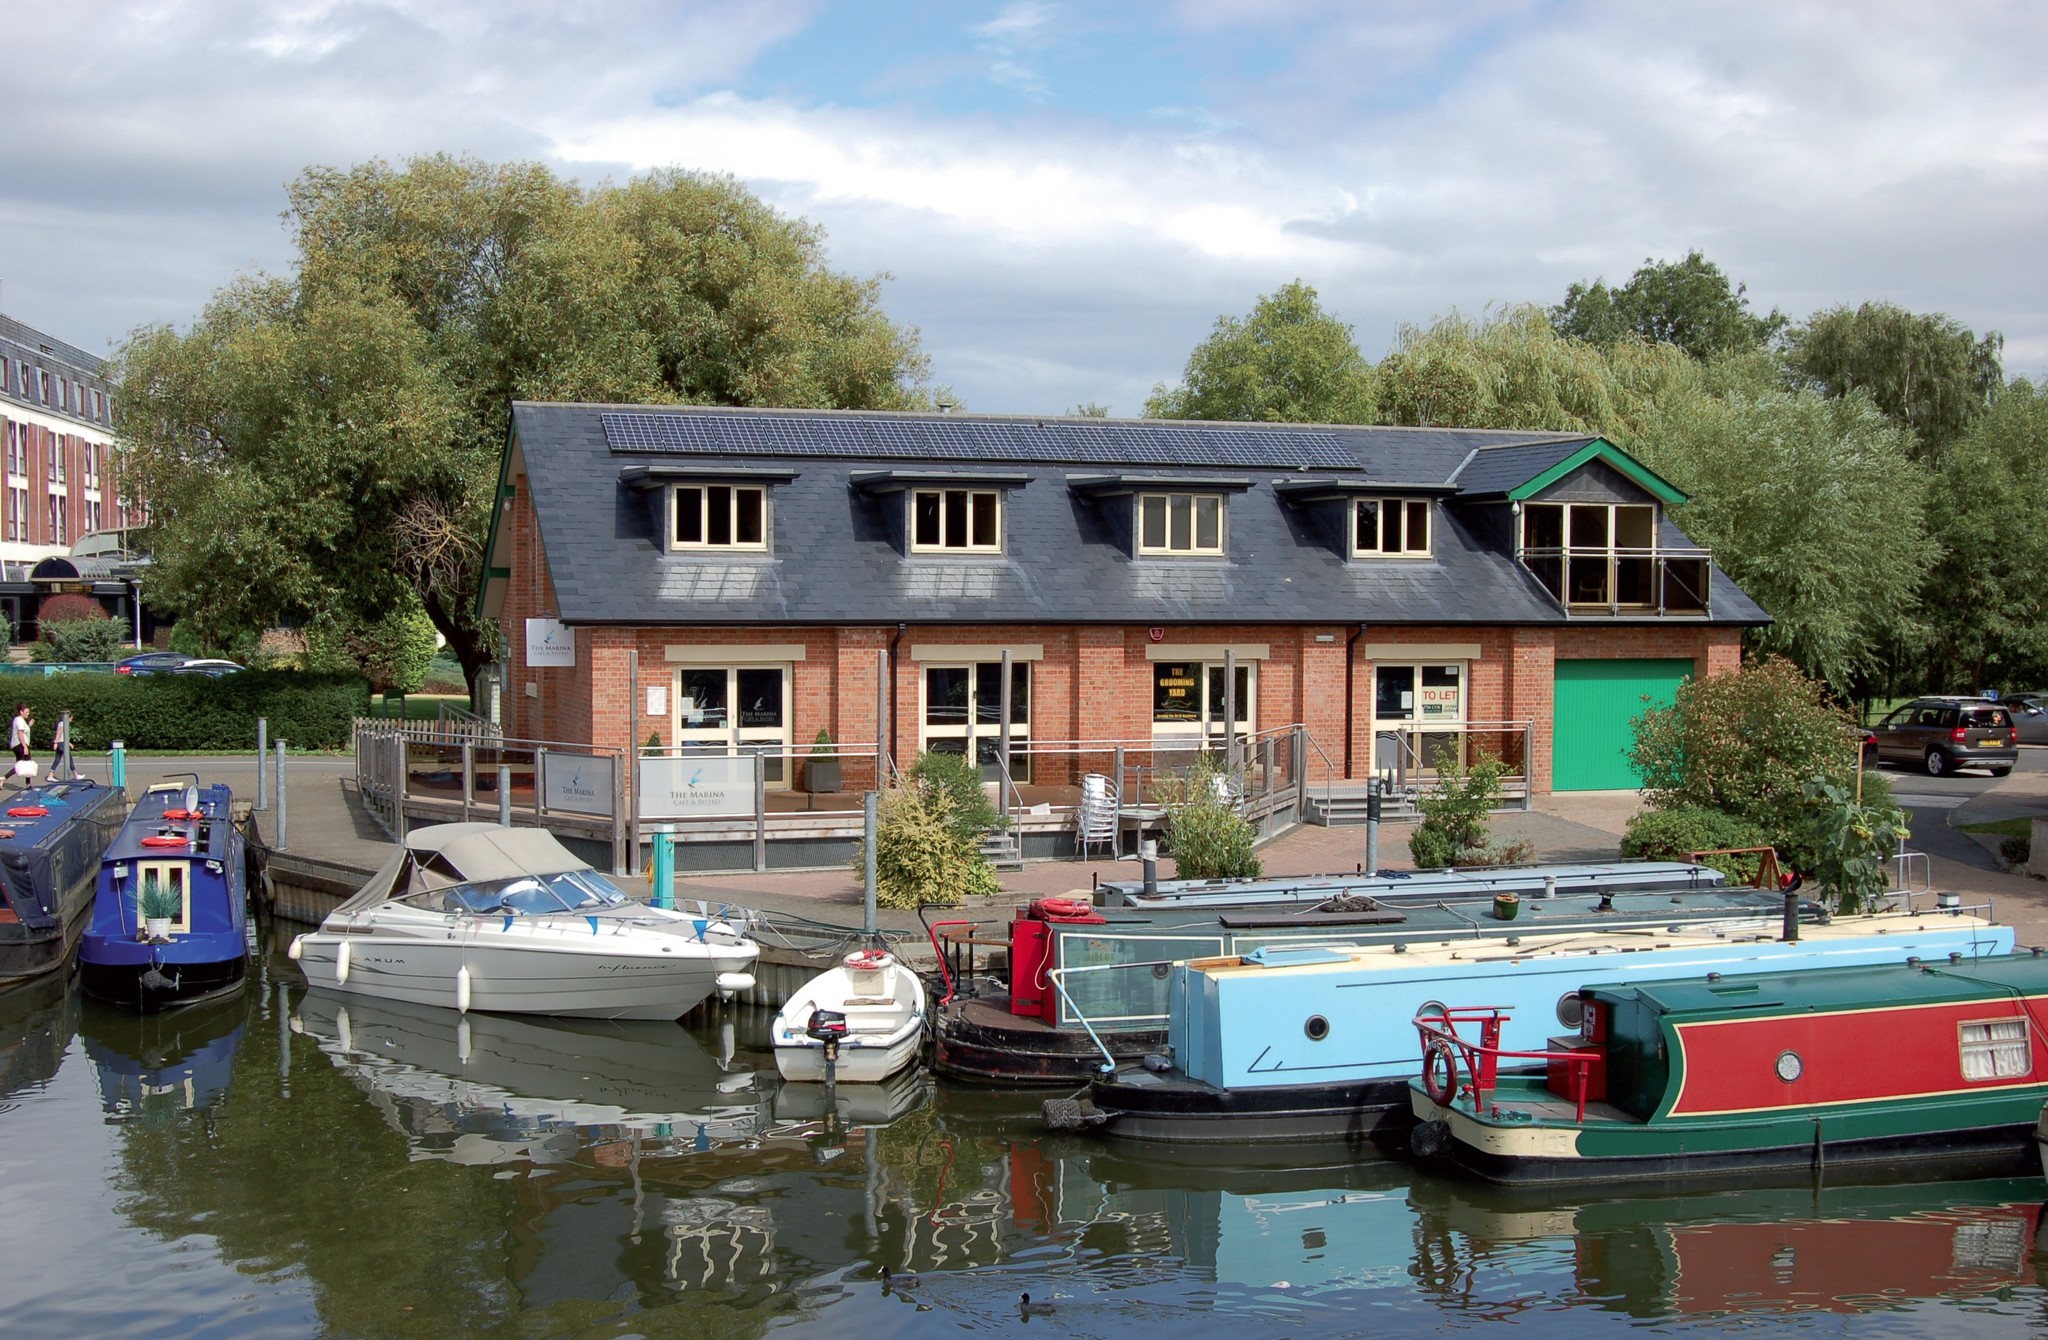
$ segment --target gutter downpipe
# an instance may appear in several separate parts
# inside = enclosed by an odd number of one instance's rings
[[[885,687],[886,722],[882,723],[883,727],[878,747],[880,776],[877,785],[877,791],[885,789],[888,783],[887,773],[894,770],[891,746],[895,721],[894,690],[900,664],[900,645],[907,632],[907,623],[899,622],[890,644]]]
[[[1345,781],[1353,776],[1354,748],[1353,742],[1355,705],[1355,655],[1357,643],[1366,632],[1368,625],[1361,622],[1346,641],[1346,686],[1344,715],[1345,735],[1343,751]]]

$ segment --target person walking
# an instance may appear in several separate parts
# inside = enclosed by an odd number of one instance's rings
[[[26,703],[18,703],[10,728],[10,746],[13,752],[15,761],[10,774],[26,786],[33,776],[33,765],[30,749],[32,726],[32,711]]]
[[[53,754],[48,780],[55,781],[61,778],[76,780],[79,776],[71,746],[71,713],[68,709],[61,712],[53,732]]]

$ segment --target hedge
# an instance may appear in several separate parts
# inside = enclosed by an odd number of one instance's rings
[[[255,749],[257,717],[268,718],[270,736],[295,748],[340,749],[350,747],[352,719],[368,712],[369,684],[362,676],[310,674],[290,671],[244,671],[215,679],[200,675],[129,676],[75,671],[46,677],[10,676],[0,680],[0,709],[11,717],[15,703],[29,703],[34,713],[33,744],[38,753],[47,751],[58,715],[67,708],[73,713],[72,738],[75,749],[101,751],[116,737],[132,749],[183,751]]]

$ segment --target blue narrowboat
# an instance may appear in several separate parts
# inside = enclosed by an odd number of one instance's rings
[[[92,904],[100,854],[121,826],[124,791],[80,780],[10,791],[0,798],[0,988],[64,968],[85,927]]]
[[[151,1012],[221,996],[241,986],[247,967],[245,872],[245,839],[232,823],[230,787],[217,783],[205,789],[169,785],[149,788],[99,860],[98,895],[80,951],[82,985],[88,994],[116,1005]]]

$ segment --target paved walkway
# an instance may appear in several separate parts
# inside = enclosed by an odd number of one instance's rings
[[[2048,815],[2048,748],[2028,747],[2016,772],[1950,810],[1927,809],[1915,816],[1915,846],[1929,852],[1934,888],[1962,893],[1967,904],[1991,898],[1998,918],[2015,926],[2022,944],[2048,944],[2048,882],[2005,873],[1991,847],[1955,826],[1985,820]],[[286,764],[289,793],[286,839],[289,854],[369,872],[387,858],[393,846],[353,795],[353,760],[326,756],[294,756]],[[1493,829],[1500,837],[1528,839],[1540,860],[1614,859],[1620,835],[1641,802],[1634,792],[1567,793],[1541,798],[1531,811],[1499,815]],[[678,880],[677,896],[723,901],[841,926],[859,925],[862,889],[852,870],[689,875]],[[1365,829],[1303,825],[1259,850],[1267,874],[1286,875],[1346,872],[1364,868]],[[1035,862],[1003,876],[1004,895],[961,915],[993,918],[1023,899],[1087,890],[1098,880],[1142,878],[1137,860]],[[216,757],[129,759],[131,787],[195,771],[206,781],[227,781],[239,797],[254,797],[254,758]],[[1387,824],[1382,830],[1381,865],[1407,869],[1409,825]],[[877,919],[885,929],[916,933],[915,914],[883,911]],[[264,841],[276,841],[275,806],[254,816]],[[104,755],[82,759],[86,774],[106,778]],[[1159,875],[1171,878],[1174,863],[1164,860]],[[1894,785],[1903,792],[1910,784],[1895,774]]]

